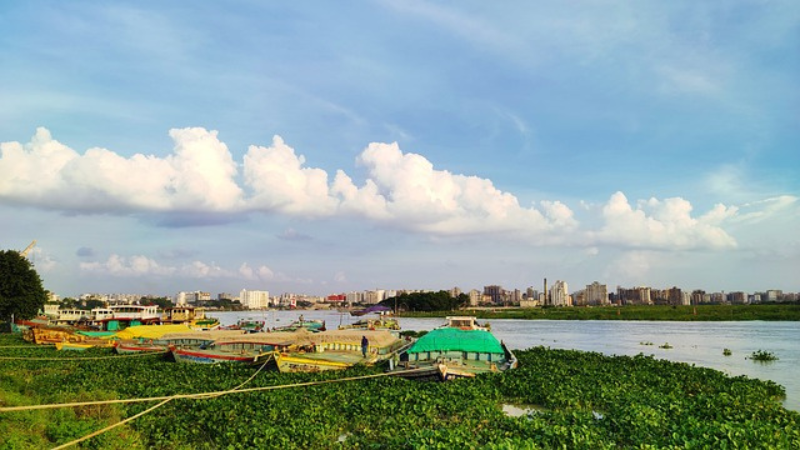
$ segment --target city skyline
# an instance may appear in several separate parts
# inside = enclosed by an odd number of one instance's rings
[[[797,81],[800,70],[800,7],[792,1],[608,5],[586,2],[550,5],[373,1],[354,4],[192,5],[128,2],[104,5],[78,0],[70,3],[13,3],[0,5],[0,23],[7,32],[0,40],[0,247],[20,251],[35,239],[30,256],[47,289],[66,297],[85,292],[177,292],[189,289],[228,292],[251,289],[319,295],[391,285],[437,290],[448,286],[533,286],[544,276],[583,286],[598,280],[610,286],[677,286],[710,291],[800,291],[800,176],[800,92]]]

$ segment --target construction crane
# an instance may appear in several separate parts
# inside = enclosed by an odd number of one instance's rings
[[[27,248],[19,252],[19,254],[23,257],[27,257],[27,256],[35,245],[36,245],[36,240],[33,240],[27,247]]]

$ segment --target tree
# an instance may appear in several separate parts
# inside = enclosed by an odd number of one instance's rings
[[[10,323],[12,316],[17,319],[29,319],[35,317],[38,311],[42,309],[47,299],[47,294],[42,285],[42,280],[29,261],[18,252],[12,250],[0,251],[0,320],[4,320]]]

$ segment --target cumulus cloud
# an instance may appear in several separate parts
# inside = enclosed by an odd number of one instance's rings
[[[745,217],[737,206],[716,205],[712,210],[696,218],[691,216],[692,206],[685,198],[651,199],[632,205],[621,191],[614,194],[602,208],[599,228],[583,230],[572,209],[558,200],[545,200],[524,207],[513,194],[498,189],[490,179],[440,170],[421,154],[403,152],[397,143],[370,143],[357,158],[355,163],[365,171],[364,181],[358,186],[342,169],[330,180],[327,171],[307,165],[306,159],[276,135],[270,146],[250,146],[241,165],[242,178],[237,178],[240,168],[216,132],[198,128],[173,129],[169,132],[174,144],[173,153],[163,158],[138,154],[126,158],[106,149],[92,148],[82,155],[53,139],[47,129],[39,128],[29,143],[7,142],[0,145],[0,201],[16,202],[73,212],[96,211],[137,214],[162,214],[171,225],[176,219],[181,226],[218,223],[247,213],[260,212],[315,218],[342,216],[355,217],[409,231],[444,237],[491,234],[535,244],[556,243],[593,246],[602,244],[647,248],[731,248],[737,243],[720,225],[738,218],[756,220],[797,200],[787,195],[750,207]],[[123,261],[118,257],[99,266],[86,265],[85,270],[104,270],[111,274],[166,270],[145,260]],[[171,268],[172,273],[215,276],[223,270],[210,264]],[[245,269],[246,276],[277,277],[267,268]],[[278,236],[282,239],[296,240],[309,238],[291,229]],[[581,202],[582,209],[591,212],[594,206]]]
[[[248,263],[243,263],[239,268],[238,272],[241,277],[247,280],[252,280],[273,281],[280,280],[282,281],[288,279],[282,274],[275,274],[275,272],[266,265],[262,265],[254,269]]]
[[[684,199],[678,197],[661,200],[653,198],[638,203],[636,207],[632,206],[622,192],[615,192],[602,210],[604,225],[595,235],[598,241],[613,244],[620,244],[625,246],[669,249],[674,248],[728,248],[737,246],[735,240],[722,229],[712,224],[712,222],[729,213],[724,206],[718,207],[702,220],[691,217],[692,205]]]
[[[82,272],[98,274],[121,277],[139,277],[157,275],[167,276],[173,274],[177,271],[174,267],[162,266],[154,260],[141,255],[132,256],[127,258],[113,253],[105,262],[80,262],[79,267]]]
[[[207,131],[201,128],[191,128],[169,131],[175,144],[174,153],[166,158],[136,154],[127,159],[107,149],[91,148],[82,155],[53,139],[49,131],[44,128],[38,128],[30,143],[23,145],[17,142],[0,143],[0,199],[4,199],[48,208],[78,211],[229,211],[238,207],[241,200],[241,189],[233,179],[238,170],[226,146],[218,140],[216,131]]]
[[[327,173],[323,169],[304,167],[305,159],[302,155],[297,156],[292,148],[285,144],[281,137],[275,136],[271,147],[250,146],[248,152],[244,157],[244,172],[245,182],[252,190],[252,197],[248,200],[251,208],[310,216],[325,216],[333,214],[337,205],[336,199],[330,196]]]

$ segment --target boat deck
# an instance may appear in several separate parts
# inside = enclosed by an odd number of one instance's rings
[[[368,358],[363,358],[361,354],[348,351],[343,351],[329,350],[322,352],[290,353],[289,355],[293,357],[306,358],[304,359],[323,361],[329,361],[353,365],[361,363],[367,363],[373,361],[375,357],[368,355]]]

